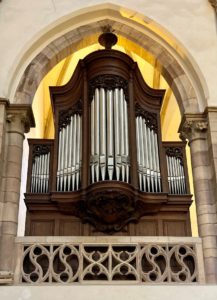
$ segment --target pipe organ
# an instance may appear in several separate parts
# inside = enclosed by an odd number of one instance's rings
[[[127,55],[109,48],[110,41],[105,43],[107,48],[90,54],[79,62],[73,75],[69,82],[63,86],[50,88],[51,99],[55,123],[55,136],[54,140],[37,139],[29,140],[30,151],[28,172],[27,189],[25,196],[25,201],[27,208],[27,218],[26,235],[97,235],[101,234],[164,235],[190,235],[189,208],[191,202],[185,153],[185,142],[162,142],[161,136],[160,111],[165,91],[150,88],[144,81],[136,63]]]

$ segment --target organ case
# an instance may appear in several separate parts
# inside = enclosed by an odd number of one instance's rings
[[[70,81],[64,86],[50,88],[55,125],[55,140],[29,140],[30,150],[27,189],[25,196],[25,201],[27,208],[27,218],[26,235],[90,235],[109,234],[132,235],[168,235],[190,235],[189,207],[191,203],[185,153],[185,144],[181,142],[172,142],[162,143],[160,120],[160,112],[164,91],[150,88],[144,81],[136,63],[127,55],[114,50],[101,50],[88,55],[85,59],[80,61]]]

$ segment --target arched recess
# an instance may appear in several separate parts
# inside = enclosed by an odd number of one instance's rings
[[[194,114],[203,112],[207,105],[208,90],[203,77],[195,61],[188,52],[177,40],[155,23],[149,19],[134,12],[128,10],[126,14],[120,7],[110,4],[97,6],[75,13],[64,20],[60,20],[45,30],[46,32],[36,39],[32,46],[25,48],[27,49],[18,60],[9,80],[8,93],[11,103],[31,104],[33,100],[35,92],[40,82],[43,78],[55,65],[74,51],[95,43],[102,26],[107,25],[111,25],[118,35],[122,36],[138,45],[138,51],[146,51],[149,62],[153,64],[153,57],[157,60],[161,74],[162,74],[171,88],[177,100],[182,115],[187,113]],[[209,254],[209,242],[205,239],[211,235],[212,245],[216,242],[216,238],[211,213],[212,209],[211,205],[203,205],[207,200],[199,189],[199,177],[204,171],[204,166],[197,165],[203,161],[202,150],[207,145],[201,144],[207,142],[203,135],[207,125],[206,121],[201,123],[199,114],[198,120],[186,123],[187,138],[193,136],[192,132],[195,131],[197,135],[191,144],[191,149],[195,147],[193,154],[199,154],[194,162],[194,177],[198,187],[196,191],[200,223],[200,234],[203,239],[204,254],[207,277],[208,282],[216,282],[216,273],[215,264],[216,246],[212,246],[213,255],[211,258]],[[209,189],[214,184],[209,180],[204,179],[203,182]],[[202,146],[196,149],[198,139]],[[201,130],[201,136],[197,136]],[[200,172],[197,172],[197,166]],[[215,200],[215,196],[211,197]]]
[[[88,11],[85,9],[72,17],[55,26],[40,37],[37,42],[38,48],[34,45],[27,50],[18,63],[11,78],[9,86],[11,103],[20,103],[31,104],[33,100],[35,92],[40,82],[47,73],[60,61],[75,51],[81,49],[86,46],[96,43],[98,35],[104,25],[111,25],[117,34],[122,36],[127,40],[134,42],[137,46],[137,50],[142,57],[142,52],[147,52],[146,59],[152,64],[157,60],[160,72],[164,77],[171,88],[177,100],[181,114],[203,112],[207,104],[206,100],[207,94],[207,90],[203,77],[194,61],[187,52],[182,45],[156,24],[149,19],[134,12],[109,4],[96,6]],[[50,42],[45,43],[46,36]],[[31,58],[35,52],[35,58]],[[23,69],[25,65],[25,72]]]

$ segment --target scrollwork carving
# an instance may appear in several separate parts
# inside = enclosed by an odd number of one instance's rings
[[[83,107],[82,102],[80,99],[75,105],[66,110],[60,111],[59,116],[59,129],[60,129],[67,126],[69,124],[70,124],[71,119],[70,119],[73,114],[77,114],[82,115],[82,111]]]
[[[127,224],[131,221],[136,221],[137,217],[135,214],[136,209],[135,207],[135,203],[131,197],[124,194],[119,191],[107,191],[107,193],[103,192],[92,193],[88,196],[86,201],[83,206],[79,210],[79,217],[85,222],[91,223],[99,231],[109,233],[116,232],[122,230],[126,224]]]
[[[35,157],[38,156],[42,155],[47,154],[51,151],[50,145],[42,144],[35,144],[34,146],[33,144],[32,158],[33,162],[35,161]]]
[[[137,103],[136,102],[135,109],[135,115],[138,116],[142,116],[145,120],[146,124],[148,127],[156,132],[157,132],[158,129],[157,114],[149,112],[144,109]]]
[[[95,89],[98,88],[103,88],[109,90],[113,90],[116,88],[122,88],[124,91],[125,98],[127,101],[129,96],[128,93],[128,85],[127,81],[123,78],[119,76],[115,75],[101,75],[92,79],[89,83],[89,99],[92,100],[94,93]]]
[[[182,148],[174,147],[167,147],[166,150],[166,155],[172,157],[178,158],[179,159],[181,164],[183,165],[183,153]]]

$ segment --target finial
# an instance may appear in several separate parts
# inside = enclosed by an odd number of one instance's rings
[[[106,50],[110,50],[117,42],[118,40],[117,36],[113,33],[114,31],[110,25],[107,25],[102,28],[103,33],[99,36],[98,41],[100,44],[100,45],[104,46]]]

